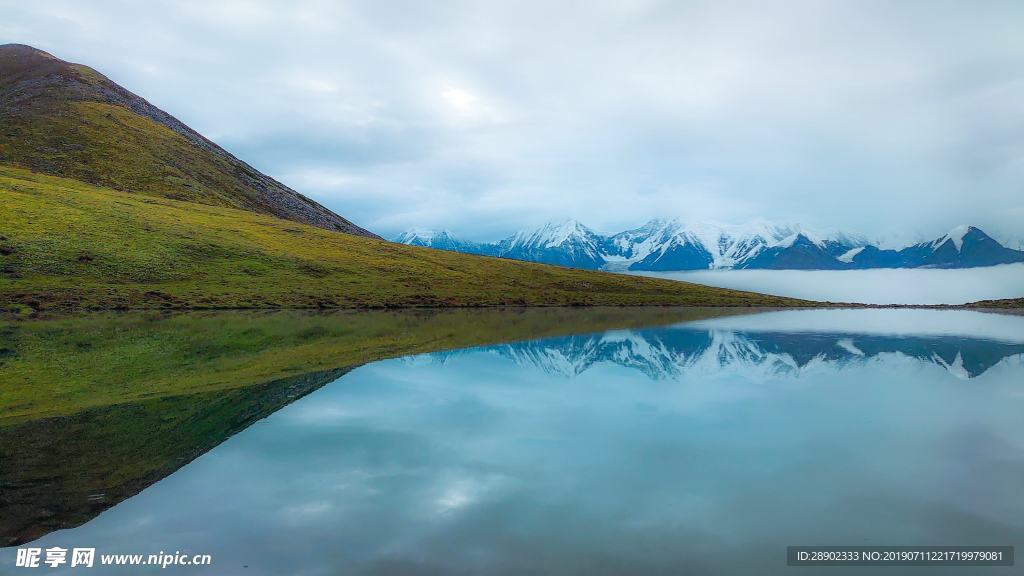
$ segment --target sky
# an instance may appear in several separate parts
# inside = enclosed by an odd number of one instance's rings
[[[1024,236],[1024,1],[749,1],[551,0],[398,2],[390,0],[266,2],[253,0],[95,1],[0,0],[0,42],[25,43],[94,68],[183,121],[254,166],[372,231],[389,237],[409,227],[450,229],[469,239],[490,240],[552,220],[574,218],[599,231],[614,232],[660,217],[739,223],[760,218],[818,228],[836,228],[878,237],[935,238],[960,223],[976,224],[1000,239]]]

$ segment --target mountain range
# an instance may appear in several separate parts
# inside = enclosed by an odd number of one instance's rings
[[[839,270],[879,268],[965,268],[1024,262],[1024,252],[1005,247],[977,227],[961,225],[939,238],[897,249],[880,247],[862,236],[840,232],[819,233],[794,225],[783,225],[760,221],[745,225],[693,224],[674,219],[650,221],[638,228],[609,235],[599,234],[575,220],[546,224],[535,230],[520,232],[498,242],[483,243],[464,240],[449,231],[410,230],[394,238],[397,243],[588,269],[643,271],[680,271],[718,269],[760,269]]]

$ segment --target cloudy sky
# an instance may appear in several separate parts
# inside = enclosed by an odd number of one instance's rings
[[[595,0],[272,2],[242,0],[94,1],[0,0],[0,42],[29,43],[67,60],[88,64],[186,122],[248,162],[372,230],[388,236],[412,226],[452,229],[474,239],[490,239],[552,219],[574,217],[601,231],[615,231],[667,216],[738,223],[757,217],[887,236],[893,233],[934,237],[960,223],[974,223],[1004,238],[1024,235],[1024,3],[987,1],[685,1]]]

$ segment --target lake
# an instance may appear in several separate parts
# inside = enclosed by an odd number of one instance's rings
[[[86,573],[275,574],[791,574],[784,561],[788,545],[997,545],[1024,542],[1024,317],[962,310],[812,310],[739,313],[734,310],[583,310],[153,315],[17,322],[0,325],[0,377],[32,384],[5,390],[0,422],[0,537],[0,572],[12,572],[16,547],[95,547],[98,554],[210,553],[214,565],[160,568],[94,567]],[[1012,574],[1015,568],[985,568],[985,574]],[[929,573],[963,574],[963,568],[930,569]],[[871,574],[902,573],[875,567]],[[65,565],[52,573],[76,573]]]
[[[876,304],[961,304],[982,300],[1024,297],[1024,263],[979,268],[959,269],[883,269],[861,270],[728,270],[677,272],[644,272],[636,274],[693,282],[713,286],[821,301]]]

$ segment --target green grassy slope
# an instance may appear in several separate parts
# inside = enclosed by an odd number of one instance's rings
[[[246,210],[344,232],[373,236],[368,232],[242,162],[177,119],[86,66],[68,63],[26,45],[0,45],[0,162],[130,192]]]
[[[331,231],[243,211],[126,193],[0,165],[0,307],[63,308],[256,308],[559,305],[801,306],[811,302],[664,280],[578,270],[413,247]]]

